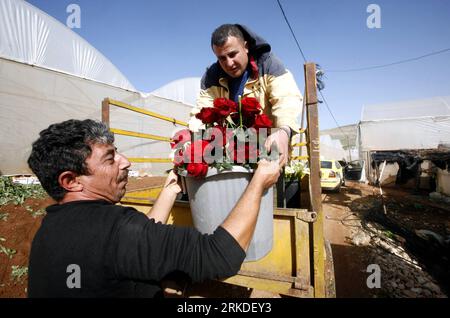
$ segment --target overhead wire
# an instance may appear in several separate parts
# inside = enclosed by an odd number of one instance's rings
[[[369,70],[387,67],[391,66],[410,62],[414,61],[428,57],[444,53],[450,51],[450,47],[446,49],[440,50],[416,57],[411,58],[394,62],[385,64],[372,66],[357,68],[352,69],[334,70],[325,70],[328,72],[338,73],[339,72],[353,72]]]
[[[288,26],[294,39],[301,54],[305,63],[307,62],[306,58],[302,50],[298,41],[292,28],[287,17],[279,0],[277,0],[277,2],[279,6],[286,23],[287,23]]]
[[[282,6],[282,5],[279,0],[277,0],[277,2],[281,11],[285,21],[289,28],[292,35],[301,54],[305,63],[307,63],[307,60],[299,43],[291,26]],[[347,137],[347,145],[350,149],[349,141],[348,140],[348,136],[342,129],[331,110],[321,90],[319,88],[319,92],[331,116],[339,129],[343,135]]]

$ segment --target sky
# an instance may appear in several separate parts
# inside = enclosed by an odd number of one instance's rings
[[[357,123],[360,119],[364,105],[450,95],[450,51],[406,63],[371,70],[347,72],[338,71],[381,65],[413,58],[450,48],[450,0],[280,0],[286,15],[307,61],[318,63],[325,72],[323,94],[334,117],[335,121],[324,103],[319,105],[319,129],[325,129]],[[150,92],[172,81],[186,77],[201,77],[207,66],[216,61],[210,47],[210,36],[215,28],[224,23],[240,23],[248,26],[270,43],[273,51],[293,74],[300,89],[304,93],[303,59],[276,0],[161,0],[27,0],[32,4],[65,24],[69,14],[65,10],[71,3],[80,6],[81,27],[72,29],[110,60],[140,92]],[[379,11],[367,10],[370,4],[378,4]],[[378,21],[378,28],[368,28]]]

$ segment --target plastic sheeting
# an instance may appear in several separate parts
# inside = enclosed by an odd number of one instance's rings
[[[440,145],[450,145],[450,96],[445,96],[419,100],[407,101],[368,106],[363,109],[361,120],[358,127],[358,143],[360,148],[360,152],[375,151],[387,151],[419,149],[436,149]]]
[[[450,96],[445,96],[441,97],[436,97],[425,99],[404,101],[392,103],[378,104],[366,106],[363,109],[361,119],[362,122],[369,121],[378,121],[397,120],[415,118],[423,118],[432,117],[430,118],[446,117],[450,116]]]
[[[200,85],[201,77],[192,77],[190,78],[185,78],[173,81],[152,92],[153,95],[169,99],[193,106],[196,105],[196,101],[200,91]]]
[[[330,135],[321,135],[320,138],[320,144],[319,148],[320,154],[320,159],[335,160],[341,160],[345,159],[346,161],[350,161],[349,155],[349,151],[343,149],[341,142],[337,139],[333,139]],[[294,147],[292,154],[293,157],[298,156],[304,156],[308,155],[306,146],[299,147]],[[302,139],[300,134],[298,134],[293,137],[292,142],[293,143],[305,142],[305,135]],[[354,155],[352,153],[352,159],[355,159]]]
[[[0,0],[0,175],[23,174],[30,173],[27,162],[33,140],[37,140],[39,132],[54,123],[70,119],[101,119],[101,104],[103,99],[107,97],[121,101],[187,122],[191,107],[182,103],[148,94],[140,94],[111,62],[78,35],[56,20],[23,0]],[[175,131],[184,128],[174,124],[111,106],[110,127],[167,137],[171,137]],[[116,135],[116,147],[128,157],[169,158],[171,148],[168,142],[159,141]],[[166,170],[172,167],[172,163],[144,163],[132,165],[131,169],[137,171],[141,174],[163,175]]]
[[[25,1],[19,0],[0,0],[0,57],[24,63],[54,70],[93,80],[129,90],[136,91],[133,86],[110,61],[87,42],[74,32],[58,21]]]
[[[345,159],[349,162],[348,150],[347,152],[344,150],[340,141],[336,139],[332,139],[329,135],[323,135],[321,136],[320,137],[320,155],[321,159],[329,159],[340,160]]]
[[[39,132],[54,123],[70,119],[101,119],[101,102],[106,97],[118,100],[187,122],[191,107],[181,103],[149,95],[143,97],[140,93],[132,92],[126,90],[73,76],[0,58],[0,174],[25,174],[30,173],[27,162],[32,142],[38,138]],[[116,128],[169,137],[176,131],[184,127],[140,114],[111,106],[110,121],[111,128]],[[171,150],[168,142],[145,139],[116,135],[116,145],[121,152],[130,157],[168,158]],[[131,170],[139,170],[140,174],[163,175],[165,170],[170,169],[172,163],[146,163],[132,165]]]

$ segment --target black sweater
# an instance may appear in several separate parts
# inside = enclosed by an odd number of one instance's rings
[[[104,201],[77,201],[64,204],[50,205],[32,244],[29,267],[28,297],[153,297],[162,293],[158,282],[171,272],[181,271],[189,275],[193,281],[227,277],[237,273],[245,257],[245,253],[236,241],[227,231],[220,227],[211,235],[203,235],[192,227],[179,227],[158,223],[132,208],[114,205]],[[75,270],[71,264],[79,265],[81,288],[69,288],[67,282],[73,287]]]

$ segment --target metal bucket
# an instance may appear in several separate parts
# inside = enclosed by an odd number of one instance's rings
[[[208,172],[205,178],[199,179],[191,177],[185,177],[186,183],[194,226],[202,233],[212,234],[217,227],[224,221],[234,207],[249,183],[253,174],[252,171],[240,166],[234,166],[232,170],[227,170],[220,172],[214,168],[209,168]],[[252,240],[247,251],[245,261],[255,261],[262,258],[272,250],[273,236],[273,187],[265,191],[262,198],[256,226]]]

